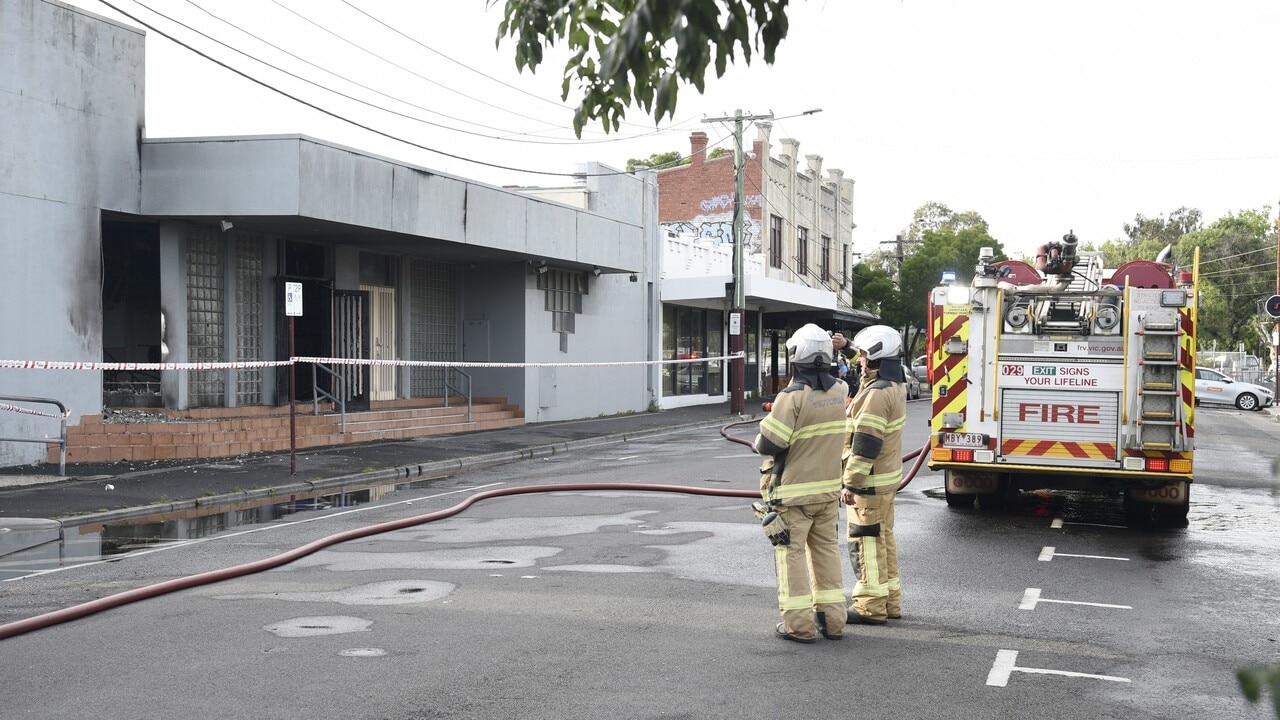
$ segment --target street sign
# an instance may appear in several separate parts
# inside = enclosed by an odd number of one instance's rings
[[[298,282],[285,282],[285,311],[286,316],[302,316],[302,284]]]
[[[1280,294],[1273,295],[1267,300],[1265,305],[1267,313],[1273,318],[1280,319]]]

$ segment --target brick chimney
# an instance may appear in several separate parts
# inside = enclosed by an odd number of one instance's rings
[[[695,131],[690,135],[691,151],[691,166],[695,168],[699,167],[703,164],[705,157],[706,149],[708,142],[708,137],[706,133],[702,131]]]

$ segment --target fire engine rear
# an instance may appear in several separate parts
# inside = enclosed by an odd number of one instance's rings
[[[1038,248],[1035,266],[1019,261],[994,262],[991,248],[982,248],[970,287],[946,283],[930,292],[928,374],[933,398],[929,468],[944,471],[947,504],[970,507],[979,496],[983,506],[1000,506],[1017,491],[1044,488],[1122,493],[1129,514],[1177,522],[1186,518],[1193,472],[1197,250],[1189,273],[1165,261],[1169,248],[1154,261],[1139,260],[1105,271],[1101,253],[1077,250],[1078,238],[1072,234]]]

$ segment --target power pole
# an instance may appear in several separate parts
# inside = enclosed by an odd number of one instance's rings
[[[743,228],[745,167],[743,145],[744,123],[759,120],[772,120],[774,116],[770,113],[759,115],[743,114],[739,108],[733,116],[702,119],[704,123],[734,121],[734,169],[735,181],[733,211],[733,293],[729,317],[729,352],[740,356],[731,361],[729,369],[731,413],[741,414],[744,410],[745,355],[744,350],[745,326],[745,306]]]

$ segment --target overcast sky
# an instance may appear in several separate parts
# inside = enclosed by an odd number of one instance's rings
[[[1007,250],[1025,252],[1072,229],[1086,243],[1118,238],[1134,215],[1163,216],[1183,206],[1201,209],[1208,223],[1230,212],[1270,207],[1273,219],[1280,192],[1280,5],[1274,0],[1076,0],[1068,2],[1009,0],[791,0],[791,28],[774,65],[738,65],[718,80],[710,70],[706,95],[684,87],[674,118],[657,127],[637,109],[619,133],[605,136],[593,125],[580,142],[572,140],[571,111],[558,99],[564,56],[553,52],[535,75],[516,73],[510,43],[494,48],[501,7],[478,0],[110,0],[119,8],[249,74],[348,119],[417,144],[490,165],[468,162],[400,143],[331,117],[256,85],[149,31],[147,45],[146,110],[148,137],[300,133],[492,184],[567,185],[569,177],[527,174],[491,165],[568,174],[593,159],[622,169],[627,159],[670,150],[689,151],[688,133],[701,129],[728,147],[729,126],[701,121],[736,110],[790,116],[815,107],[822,113],[776,121],[772,137],[798,139],[801,155],[816,154],[855,181],[855,246],[869,252],[905,228],[916,208],[929,200],[980,213]],[[316,84],[303,83],[157,15],[146,6]],[[133,24],[96,0],[74,0],[77,6]],[[324,90],[317,84],[366,101],[364,105]]]

